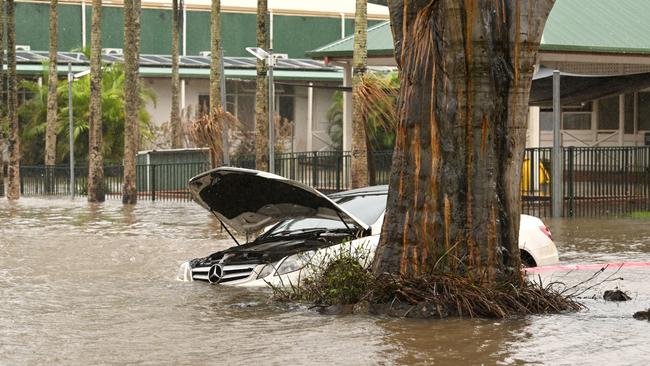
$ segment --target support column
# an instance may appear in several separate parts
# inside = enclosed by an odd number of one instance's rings
[[[540,127],[539,123],[540,119],[540,107],[529,107],[527,133],[527,148],[536,148],[540,147]],[[528,179],[534,192],[538,192],[540,189],[540,160],[539,153],[534,153],[529,156],[531,160],[528,162],[529,166],[529,176],[522,177],[524,179]],[[531,177],[533,178],[531,182]]]
[[[626,95],[623,94],[619,95],[619,117],[618,140],[618,145],[620,146],[624,146],[625,123],[625,96]]]
[[[307,146],[306,151],[313,151],[313,86],[312,88],[313,83],[310,82],[308,87],[307,108]]]
[[[563,211],[563,158],[563,153],[561,143],[561,114],[560,91],[560,74],[559,70],[555,70],[553,74],[553,138],[552,161],[552,217],[562,217]]]
[[[343,93],[343,114],[342,137],[342,147],[343,151],[351,151],[352,127],[352,95],[351,91],[347,91]],[[344,73],[344,87],[348,87],[351,88],[352,84],[352,69],[351,64],[347,63],[343,67]]]
[[[526,147],[531,148],[535,148],[540,147],[540,107],[529,107],[528,122],[528,138]]]
[[[87,45],[86,36],[86,5],[85,0],[82,0],[81,5],[81,30],[82,40],[81,44],[83,49],[86,49]]]
[[[180,101],[181,113],[183,114],[185,113],[186,103],[186,83],[185,79],[181,79],[181,88],[180,92],[181,96]],[[183,116],[181,116],[181,119],[183,119]]]

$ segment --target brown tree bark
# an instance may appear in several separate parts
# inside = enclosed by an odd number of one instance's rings
[[[48,78],[47,111],[46,121],[44,166],[48,167],[53,167],[56,163],[56,145],[57,141],[56,128],[58,110],[57,101],[57,84],[58,80],[57,69],[57,33],[58,21],[57,0],[50,0],[49,29],[49,45]],[[47,168],[45,172],[45,189],[46,193],[51,193],[54,186],[53,168]]]
[[[103,158],[101,91],[102,86],[101,53],[101,24],[102,0],[92,0],[91,32],[90,69],[89,133],[89,138],[88,197],[88,202],[102,202],[105,200]]]
[[[352,126],[351,157],[351,188],[357,188],[367,186],[369,182],[368,175],[368,156],[366,142],[366,117],[363,112],[361,106],[362,102],[358,91],[363,82],[363,77],[367,70],[367,0],[356,0],[355,25],[353,57],[352,98]]]
[[[16,53],[15,48],[16,44],[15,33],[15,7],[14,0],[7,0],[6,5],[7,56],[8,70],[8,100],[7,104],[8,114],[9,134],[8,141],[9,159],[7,173],[8,177],[7,182],[7,190],[6,195],[9,200],[16,200],[20,198],[20,142],[19,127],[17,111],[17,85],[16,62]]]
[[[4,58],[6,49],[4,40],[5,30],[5,0],[0,0],[0,121],[7,117],[6,102],[6,73],[4,69]],[[6,142],[4,132],[0,128],[0,197],[5,196],[5,164],[4,147]]]
[[[211,11],[211,58],[210,81],[210,117],[218,126],[215,132],[218,136],[214,137],[218,141],[222,141],[223,126],[223,122],[217,118],[216,108],[221,107],[221,78],[224,77],[221,73],[221,25],[220,0],[212,0]],[[218,151],[213,151],[212,163],[214,167],[222,166],[223,162],[223,147],[220,143]]]
[[[136,169],[136,156],[138,148],[139,136],[139,115],[140,105],[139,80],[140,28],[141,30],[140,22],[141,4],[140,0],[125,0],[124,5],[124,49],[125,71],[124,91],[125,101],[124,163],[123,191],[122,200],[123,204],[137,204]]]
[[[391,1],[390,9],[396,56],[402,78],[398,109],[399,117],[386,215],[374,264],[375,274],[385,272],[419,276],[436,271],[466,274],[488,283],[502,276],[509,280],[520,280],[520,260],[517,239],[520,213],[519,180],[523,158],[529,93],[540,40],[553,0],[435,0]]]
[[[58,0],[50,0],[49,29],[49,57],[48,80],[47,115],[45,141],[45,153],[44,164],[47,166],[52,166],[56,164],[56,145],[57,141],[56,126],[58,114],[57,95],[58,78],[57,71],[57,44],[58,12],[57,10]]]
[[[171,100],[171,114],[170,118],[171,136],[171,144],[172,148],[178,148],[182,147],[182,131],[180,107],[180,86],[179,63],[179,35],[182,26],[181,19],[182,10],[179,6],[179,0],[172,0],[172,44],[171,51],[172,55],[171,86],[172,91]]]
[[[257,60],[256,92],[255,97],[255,137],[256,169],[264,171],[269,171],[269,159],[268,150],[269,146],[268,135],[268,117],[269,109],[268,102],[269,98],[268,93],[268,69],[265,61],[261,60]],[[268,17],[268,7],[267,0],[257,0],[257,26],[256,30],[257,46],[266,50],[269,48],[267,17]]]

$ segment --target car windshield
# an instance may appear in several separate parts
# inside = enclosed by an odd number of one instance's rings
[[[366,195],[362,195],[340,196],[332,200],[345,210],[353,215],[361,221],[369,226],[375,223],[385,209],[387,196],[384,194],[370,194]],[[337,219],[315,218],[296,218],[282,221],[266,234],[269,235],[277,235],[281,233],[298,232],[313,229],[326,229],[330,230],[346,228],[342,221]]]

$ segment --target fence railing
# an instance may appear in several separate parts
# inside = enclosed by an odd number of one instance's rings
[[[642,147],[567,147],[563,149],[563,189],[564,193],[563,208],[563,216],[594,216],[619,215],[637,211],[650,211],[650,146]],[[552,198],[551,179],[552,175],[551,148],[526,149],[523,166],[521,187],[522,195],[522,209],[524,213],[540,216],[550,216],[552,207]]]
[[[585,148],[571,147],[564,148],[563,158],[564,164],[564,204],[563,211],[565,216],[597,216],[650,210],[650,147]],[[276,174],[304,183],[326,193],[348,189],[350,185],[350,152],[306,152],[298,153],[277,154],[275,158]],[[173,163],[142,165],[137,166],[137,190],[140,199],[185,201],[191,199],[187,187],[187,180],[210,167],[207,161],[188,163]],[[546,148],[526,149],[522,167],[521,190],[522,212],[537,216],[550,216],[552,200],[551,177],[551,148]],[[68,196],[70,191],[69,171],[67,166],[46,167],[40,166],[21,166],[21,191],[23,196]],[[371,184],[387,184],[390,176],[392,152],[374,152],[371,162]],[[121,198],[123,168],[119,165],[107,165],[104,169],[106,196],[110,198]],[[75,168],[74,195],[87,195],[87,167],[82,165]],[[232,160],[234,167],[255,168],[254,156],[243,156]]]

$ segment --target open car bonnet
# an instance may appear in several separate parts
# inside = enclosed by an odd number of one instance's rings
[[[368,226],[318,191],[310,187],[274,174],[253,170],[228,167],[221,167],[203,173],[190,179],[189,188],[195,201],[214,213],[225,224],[243,234],[250,234],[283,220],[292,218],[313,217],[342,220],[352,229],[368,230]]]

